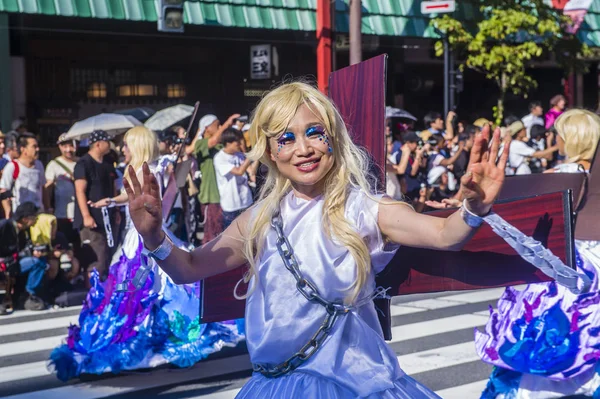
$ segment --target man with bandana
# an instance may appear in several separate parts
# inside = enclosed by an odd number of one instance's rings
[[[89,151],[77,161],[74,171],[76,202],[73,227],[79,230],[82,247],[82,262],[86,262],[88,272],[87,277],[96,268],[102,280],[107,276],[112,249],[116,248],[115,208],[92,208],[88,204],[106,198],[111,198],[115,196],[115,184],[116,172],[112,164],[103,159],[110,151],[110,138],[105,131],[97,130],[92,133],[89,139]]]
[[[197,134],[190,145],[186,146],[186,152],[195,156],[198,162],[202,177],[200,188],[199,196],[202,212],[205,222],[203,244],[207,243],[220,234],[223,230],[223,218],[217,182],[213,160],[215,155],[222,149],[221,136],[226,129],[232,126],[234,122],[241,115],[237,114],[231,115],[225,123],[221,125],[219,119],[214,115],[210,114],[202,117],[200,121]]]

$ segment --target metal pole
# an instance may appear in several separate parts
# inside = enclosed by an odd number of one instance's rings
[[[444,120],[449,111],[449,103],[450,99],[449,97],[450,75],[449,66],[450,60],[449,62],[450,57],[449,52],[449,44],[447,35],[444,35],[443,39],[444,51],[444,115]]]
[[[362,44],[361,21],[362,15],[361,4],[361,0],[350,0],[350,24],[349,28],[350,44],[350,66],[362,62]]]
[[[8,14],[4,13],[0,13],[0,131],[3,127],[5,133],[11,129],[12,109],[11,69],[9,34],[9,21]]]
[[[329,76],[332,70],[332,58],[331,27],[331,4],[330,0],[317,0],[317,16],[316,20],[317,28],[317,78],[319,90],[327,95],[328,93],[328,88]]]
[[[454,54],[452,50],[449,50],[449,77],[450,81],[449,88],[449,111],[454,110],[456,105],[456,80],[455,75],[456,77],[455,65]]]

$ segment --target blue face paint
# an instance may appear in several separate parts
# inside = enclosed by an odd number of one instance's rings
[[[329,141],[329,137],[327,135],[324,127],[319,125],[314,126],[310,127],[306,130],[306,136],[310,138],[311,137],[316,137],[322,142],[326,144],[328,148],[328,152],[332,152],[333,150],[331,146]]]
[[[277,155],[285,145],[295,140],[295,136],[294,133],[290,132],[285,132],[277,141],[277,147],[278,145],[277,151]]]

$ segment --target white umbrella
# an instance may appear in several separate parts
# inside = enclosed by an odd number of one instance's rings
[[[417,122],[417,118],[413,116],[413,115],[406,111],[398,108],[394,108],[390,106],[386,106],[386,118],[390,118],[394,117],[410,119]]]
[[[83,120],[75,123],[67,133],[65,139],[70,140],[72,139],[79,140],[87,138],[94,130],[104,130],[110,135],[117,135],[123,133],[133,127],[141,125],[141,123],[135,118],[129,115],[114,114],[108,113],[104,113]]]
[[[145,126],[154,131],[161,131],[174,125],[192,115],[194,107],[182,104],[180,104],[158,111],[145,122]]]

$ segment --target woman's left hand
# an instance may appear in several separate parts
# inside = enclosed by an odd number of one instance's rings
[[[505,177],[505,169],[509,154],[510,140],[505,143],[503,152],[496,164],[500,145],[500,129],[496,128],[490,143],[490,128],[487,124],[476,137],[471,152],[469,164],[467,173],[461,179],[461,190],[464,198],[466,199],[469,210],[475,214],[483,216],[489,213],[494,202],[500,193]]]

